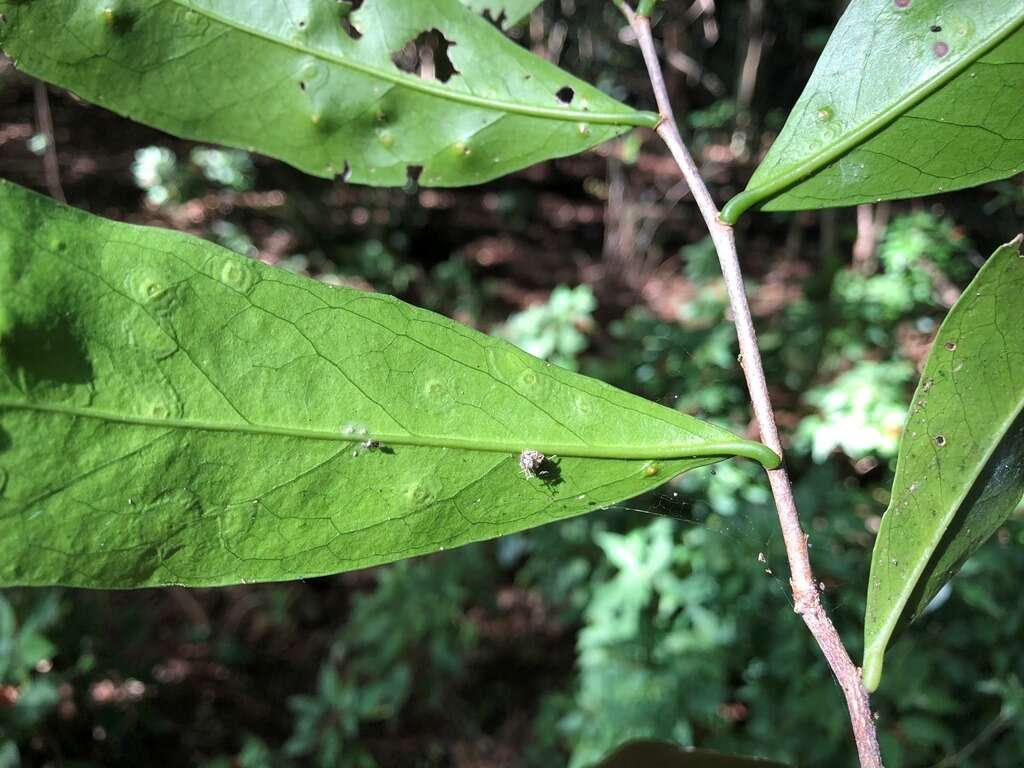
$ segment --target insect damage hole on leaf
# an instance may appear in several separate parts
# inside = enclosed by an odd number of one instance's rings
[[[493,13],[491,9],[485,8],[481,14],[483,19],[487,21],[493,26],[499,30],[503,30],[505,26],[508,17],[505,9],[503,8],[499,10],[496,16]]]
[[[392,55],[392,61],[398,69],[426,80],[436,80],[445,84],[453,75],[460,74],[449,57],[448,49],[455,44],[446,38],[440,30],[433,28],[420,33]]]
[[[410,191],[415,190],[418,186],[420,177],[423,170],[423,165],[415,164],[408,165],[406,170],[407,174],[407,184],[406,186]]]
[[[359,40],[362,36],[362,32],[354,23],[351,18],[352,13],[358,10],[363,4],[363,0],[338,0],[341,7],[341,26],[344,32],[353,40]]]
[[[560,102],[564,104],[570,104],[574,98],[575,94],[574,90],[568,86],[564,86],[559,88],[555,95]]]

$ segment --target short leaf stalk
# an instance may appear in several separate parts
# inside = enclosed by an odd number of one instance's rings
[[[634,12],[626,3],[617,3],[632,27],[643,54],[662,119],[656,130],[666,143],[691,191],[710,232],[720,263],[738,336],[742,367],[762,441],[782,457],[783,451],[773,412],[739,264],[732,226],[723,222],[694,161],[678,131],[652,37],[649,17],[642,12],[644,3]],[[800,615],[823,653],[845,696],[862,768],[883,768],[870,701],[858,668],[851,659],[822,604],[819,590],[811,569],[806,535],[801,527],[790,481],[784,465],[767,472],[778,513],[791,574],[790,580],[795,612]]]

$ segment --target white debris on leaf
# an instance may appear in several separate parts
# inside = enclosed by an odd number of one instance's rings
[[[539,451],[531,450],[525,450],[520,454],[519,461],[519,465],[525,477],[529,479],[536,477],[545,460],[545,455]]]

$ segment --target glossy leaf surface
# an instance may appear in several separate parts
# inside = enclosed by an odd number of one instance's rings
[[[653,488],[681,472],[736,454],[776,463],[772,451],[690,417],[538,360],[512,346],[390,297],[329,286],[260,264],[214,245],[178,233],[113,223],[64,207],[8,183],[0,185],[0,537],[4,542],[0,583],[132,587],[173,583],[195,585],[289,579],[359,568],[508,533],[596,509]],[[531,478],[520,467],[521,451],[541,451],[548,457]]]
[[[763,759],[739,756],[681,746],[667,741],[641,739],[628,742],[619,747],[597,765],[596,768],[787,768],[784,764]]]
[[[1014,0],[853,0],[835,29],[805,89],[779,135],[743,193],[733,198],[723,210],[723,219],[733,223],[749,206],[762,205],[765,210],[803,210],[918,196],[968,187],[1024,171],[1024,3]]]
[[[0,2],[0,44],[23,71],[71,90],[85,99],[175,135],[250,149],[285,161],[310,174],[375,185],[402,185],[415,169],[423,186],[452,186],[480,183],[546,159],[578,153],[637,125],[654,125],[658,117],[631,109],[518,46],[482,17],[456,0],[367,0],[356,10],[334,0],[303,0],[286,5],[235,0],[108,0],[83,3],[76,0],[34,0],[30,2]],[[442,35],[454,73],[445,81],[419,76],[416,41],[424,31]],[[404,72],[392,58],[416,71]]]
[[[912,404],[900,447],[892,495],[874,546],[865,622],[864,679],[872,690],[880,681],[884,650],[897,626],[918,616],[942,586],[1015,510],[1024,494],[1024,327],[1020,317],[1024,292],[1024,263],[1020,237],[995,252],[952,308],[935,339]]]

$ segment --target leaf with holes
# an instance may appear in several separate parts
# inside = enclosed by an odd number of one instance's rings
[[[184,137],[246,148],[283,160],[308,173],[375,185],[401,185],[418,170],[421,185],[452,186],[483,182],[546,159],[578,153],[638,125],[655,125],[658,116],[633,110],[514,44],[489,22],[455,0],[364,0],[356,10],[335,0],[305,0],[288,4],[254,4],[245,0],[106,0],[97,4],[69,0],[34,0],[30,3],[0,1],[0,45],[24,72],[68,88],[83,97],[138,121]]]
[[[853,0],[837,25],[805,89],[783,129],[744,191],[730,201],[721,217],[732,224],[749,206],[761,204],[765,210],[803,210],[918,196],[968,187],[1024,171],[1024,2],[1014,0]]]
[[[260,264],[216,246],[178,233],[108,222],[67,208],[3,181],[0,186],[0,534],[0,584],[67,584],[111,588],[166,584],[207,585],[297,578],[359,568],[516,531],[600,508],[651,489],[684,471],[740,454],[773,466],[779,459],[768,449],[688,416],[538,360],[512,346],[390,297],[329,286]]]
[[[503,28],[509,28],[526,18],[534,8],[540,5],[541,0],[462,0],[463,4],[479,13],[485,13],[493,20],[500,23]]]
[[[880,682],[884,650],[898,624],[915,619],[963,564],[1013,513],[1024,494],[1024,324],[1020,320],[1021,298],[1024,293],[1024,256],[1020,253],[1021,237],[995,251],[947,316],[935,339],[912,404],[900,447],[892,495],[874,546],[865,622],[864,680],[871,690]]]

